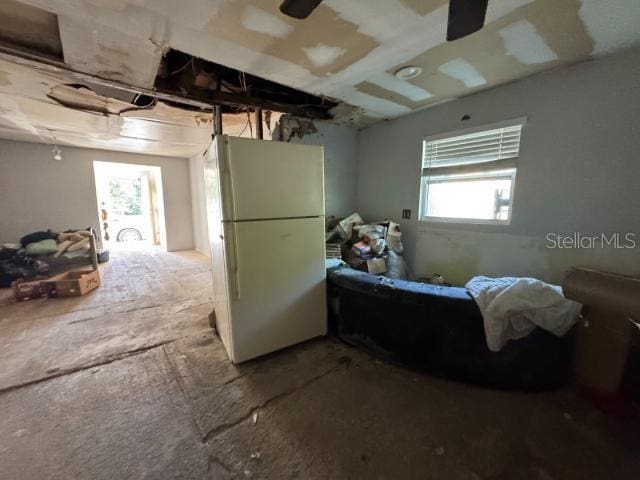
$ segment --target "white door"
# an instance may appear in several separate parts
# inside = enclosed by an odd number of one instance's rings
[[[225,220],[248,220],[303,217],[324,215],[324,168],[323,147],[317,146],[292,144],[281,142],[256,140],[224,136],[217,136],[218,150],[224,153],[224,160],[221,164],[223,177],[222,182],[225,207]]]
[[[228,351],[233,361],[238,363],[326,333],[327,327],[324,252],[324,217],[294,219],[225,223],[225,235],[228,239],[229,269],[230,319],[231,347]]]

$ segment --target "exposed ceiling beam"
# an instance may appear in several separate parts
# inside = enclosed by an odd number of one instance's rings
[[[48,57],[38,55],[20,50],[0,43],[0,59],[12,63],[29,67],[35,70],[68,78],[70,82],[75,83],[85,82],[124,91],[143,95],[178,104],[210,111],[217,105],[223,105],[256,109],[270,110],[307,118],[320,119],[327,119],[332,118],[328,112],[307,107],[264,100],[259,98],[220,91],[209,91],[199,94],[168,91],[156,88],[152,89],[131,85],[78,71],[61,62]]]

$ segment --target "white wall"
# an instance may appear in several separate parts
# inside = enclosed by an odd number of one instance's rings
[[[632,274],[640,273],[640,91],[640,51],[636,50],[545,73],[391,121],[377,124],[359,133],[358,209],[365,219],[400,218],[402,209],[412,209],[412,220],[402,222],[408,259],[419,276],[440,273],[454,283],[463,283],[472,275],[530,275],[558,283],[568,266],[581,265]],[[526,115],[529,121],[523,132],[515,190],[512,222],[510,226],[430,224],[417,222],[420,181],[421,141],[424,136],[515,118]],[[554,250],[546,248],[546,234],[551,232],[593,234],[635,232],[639,246],[632,250],[597,249],[593,250]],[[472,115],[469,121],[460,122],[464,114]]]
[[[296,137],[290,142],[324,146],[325,174],[325,212],[327,217],[342,217],[354,212],[356,207],[357,167],[357,130],[344,126],[335,125],[319,121],[315,123],[318,133],[306,135],[301,139]],[[203,155],[197,155],[189,159],[189,168],[191,176],[191,189],[192,195],[195,249],[209,256],[209,251],[204,193],[203,164]]]
[[[170,251],[190,249],[194,246],[188,163],[187,159],[163,157],[68,147],[62,147],[63,160],[58,162],[52,159],[51,147],[47,145],[0,140],[0,243],[14,242],[27,233],[48,228],[59,230],[92,226],[98,230],[99,223],[93,168],[93,160],[158,166],[161,168],[167,233],[167,247]]]
[[[193,225],[194,245],[196,250],[208,256],[210,255],[210,249],[208,237],[205,199],[204,188],[204,154],[199,154],[189,159],[189,165],[190,181]]]

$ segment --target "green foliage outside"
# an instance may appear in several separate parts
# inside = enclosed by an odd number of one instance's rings
[[[142,214],[142,191],[141,178],[109,178],[109,193],[113,209],[115,213],[127,215],[138,215]]]

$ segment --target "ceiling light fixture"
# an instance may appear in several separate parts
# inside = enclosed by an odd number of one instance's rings
[[[57,161],[61,161],[62,159],[62,153],[60,149],[55,144],[52,150],[53,155],[53,159]]]
[[[406,66],[399,69],[394,72],[394,76],[402,80],[409,80],[414,78],[418,76],[422,73],[422,68],[417,66]]]
[[[55,134],[52,130],[48,130],[53,140],[53,145],[52,149],[53,159],[57,161],[61,161],[62,159],[62,152],[58,146],[57,145],[57,141],[55,135]]]

